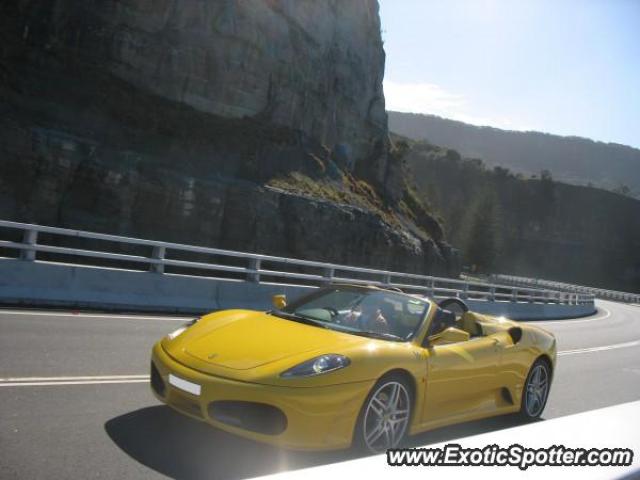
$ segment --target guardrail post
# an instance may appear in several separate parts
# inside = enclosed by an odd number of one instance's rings
[[[469,284],[467,283],[465,283],[463,287],[463,289],[461,293],[460,298],[464,300],[468,298]]]
[[[335,272],[334,268],[328,267],[323,269],[323,275],[324,279],[323,283],[328,284],[332,283]]]
[[[429,289],[428,292],[430,297],[434,297],[435,295],[435,279],[431,278],[428,282],[427,285]]]
[[[152,259],[161,261],[165,259],[166,249],[164,246],[154,246],[152,253]],[[164,263],[152,263],[149,270],[154,273],[164,274]]]
[[[23,234],[23,244],[34,246],[37,242],[38,232],[37,230],[25,230]],[[20,252],[20,259],[27,261],[34,261],[36,258],[36,251],[33,249],[21,249]]]
[[[382,279],[384,285],[390,285],[391,281],[391,276],[388,274],[384,274],[383,279],[383,281]]]
[[[513,288],[512,291],[512,297],[511,301],[515,303],[517,303],[518,299],[518,290],[517,288]]]
[[[492,285],[490,288],[489,297],[490,301],[495,302],[495,296],[496,290],[495,286]]]
[[[247,280],[255,283],[259,283],[260,279],[260,275],[258,271],[260,270],[261,260],[256,258],[250,258],[248,267],[251,271],[247,275]]]

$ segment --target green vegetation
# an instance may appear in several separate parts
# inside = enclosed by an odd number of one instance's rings
[[[488,193],[475,207],[472,211],[470,227],[463,246],[464,256],[468,264],[472,266],[472,271],[490,271],[495,264],[500,251],[501,231],[502,226],[497,215],[497,207],[495,197]]]
[[[640,201],[600,189],[570,185],[555,181],[548,169],[527,177],[500,167],[488,168],[481,159],[465,159],[455,150],[439,147],[423,142],[409,142],[405,158],[417,188],[417,195],[441,217],[445,226],[447,240],[462,251],[465,264],[481,272],[501,272],[542,277],[624,290],[640,291]]]
[[[640,150],[621,144],[597,142],[585,138],[561,136],[529,131],[525,132],[502,130],[490,127],[480,127],[431,115],[389,112],[389,129],[393,132],[421,142],[427,137],[431,143],[456,149],[463,156],[483,158],[490,168],[498,166],[529,176],[538,175],[544,170],[553,172],[557,180],[581,186],[590,184],[628,196],[640,198]]]
[[[348,173],[341,173],[338,178],[319,177],[315,178],[302,172],[294,171],[282,176],[275,177],[267,182],[268,186],[276,188],[292,193],[341,204],[357,207],[377,214],[387,223],[392,226],[401,227],[407,220],[411,221],[416,225],[414,231],[426,240],[431,238],[437,240],[442,239],[442,229],[439,223],[431,215],[428,209],[412,187],[405,185],[403,200],[396,206],[389,202],[370,184],[365,180],[356,178]],[[402,216],[406,217],[403,223]]]

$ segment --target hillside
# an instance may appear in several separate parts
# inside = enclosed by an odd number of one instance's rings
[[[457,151],[420,142],[396,138],[395,143],[406,152],[404,158],[412,171],[419,195],[441,216],[448,237],[454,246],[462,250],[465,264],[482,272],[500,272],[636,292],[640,290],[640,200],[596,188],[571,185],[559,182],[547,174],[537,179],[526,179],[500,167],[489,168],[480,160],[463,158]]]
[[[488,166],[499,166],[527,175],[539,175],[542,170],[549,170],[557,180],[578,185],[593,185],[609,190],[626,191],[625,186],[633,196],[640,197],[640,150],[619,144],[596,142],[585,138],[560,136],[536,132],[508,131],[490,127],[479,127],[431,115],[389,112],[389,130],[416,140],[426,140],[433,144],[453,148],[468,158],[481,158]]]
[[[397,270],[457,275],[457,255],[444,240],[441,226],[412,194],[400,161],[390,147],[382,83],[385,62],[377,0],[257,0],[253,1],[69,2],[61,0],[27,0],[0,3],[0,218],[125,235]]]

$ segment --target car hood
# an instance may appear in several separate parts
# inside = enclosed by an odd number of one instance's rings
[[[267,313],[244,310],[233,310],[220,312],[206,316],[174,340],[165,343],[164,348],[176,361],[209,374],[236,377],[245,376],[240,372],[258,368],[291,357],[299,356],[308,353],[310,359],[314,352],[333,353],[365,341],[364,338],[284,319]]]

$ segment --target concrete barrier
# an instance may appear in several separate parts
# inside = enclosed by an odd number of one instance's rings
[[[465,300],[471,310],[481,313],[498,316],[502,316],[510,318],[514,320],[530,320],[563,319],[578,318],[594,314],[597,310],[594,305],[578,305],[548,304],[521,302],[494,302],[478,300]]]
[[[0,259],[0,303],[6,305],[102,309],[111,310],[169,312],[176,313],[196,313],[229,308],[246,308],[263,310],[271,308],[271,296],[282,292],[292,299],[316,287],[269,283],[257,283],[235,280],[145,272],[12,259]],[[593,305],[550,304],[500,301],[466,300],[473,311],[517,319],[572,318],[591,314],[596,311]]]

